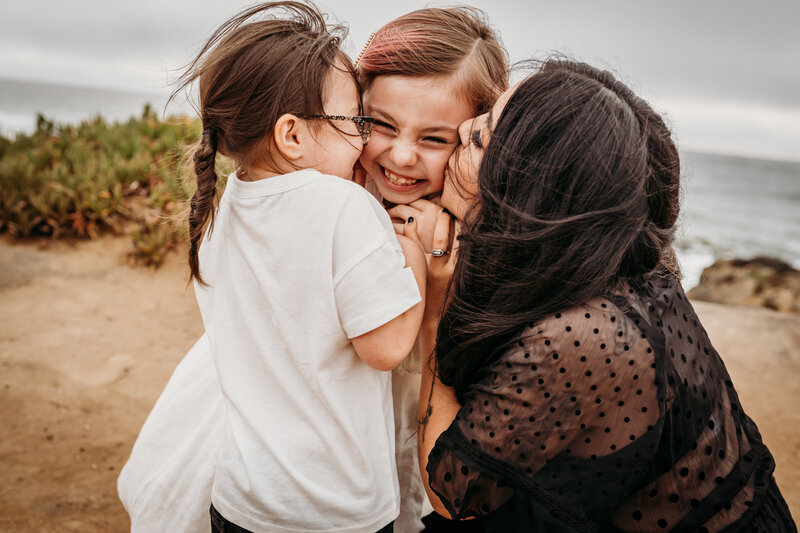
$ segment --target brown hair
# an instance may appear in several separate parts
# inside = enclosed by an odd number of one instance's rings
[[[325,80],[332,68],[352,68],[349,58],[339,47],[346,33],[342,26],[327,26],[324,17],[313,4],[290,1],[263,3],[243,10],[220,26],[185,69],[171,98],[197,81],[199,92],[199,111],[204,132],[193,153],[194,168],[197,178],[197,189],[190,202],[189,227],[190,248],[189,255],[190,277],[205,285],[199,270],[198,249],[207,225],[210,232],[213,227],[217,179],[215,160],[217,153],[232,158],[238,166],[247,166],[271,157],[267,137],[282,114],[318,114],[323,112],[323,93]],[[260,14],[262,20],[250,20]]]
[[[362,87],[366,90],[377,76],[386,75],[421,76],[456,76],[459,93],[466,99],[478,114],[486,112],[501,93],[507,89],[509,68],[507,55],[496,32],[489,25],[482,10],[466,6],[448,8],[425,8],[406,14],[388,23],[379,29],[363,51],[357,66],[357,73]]]

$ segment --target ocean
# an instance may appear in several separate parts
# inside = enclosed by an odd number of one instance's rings
[[[700,153],[683,150],[682,154],[682,208],[676,240],[676,247],[687,290],[697,284],[702,270],[719,258],[750,258],[761,255],[777,257],[800,269],[800,162],[787,162]],[[0,134],[9,137],[19,132],[30,132],[35,128],[37,112],[58,123],[73,123],[98,115],[110,120],[125,120],[134,115],[140,115],[147,102],[158,113],[163,113],[168,91],[146,93],[124,92],[4,80],[0,79]],[[169,114],[193,114],[191,108],[185,103],[169,107]]]
[[[681,153],[682,163],[682,199],[676,245],[679,260],[684,273],[684,285],[687,289],[697,284],[703,269],[719,258],[738,258],[747,259],[762,255],[781,259],[800,269],[800,163],[698,153],[685,151]]]

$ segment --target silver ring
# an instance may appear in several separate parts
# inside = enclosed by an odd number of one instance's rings
[[[449,254],[451,252],[439,249],[432,249],[431,254],[435,257],[441,257]]]

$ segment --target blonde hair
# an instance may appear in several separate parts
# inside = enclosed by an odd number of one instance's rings
[[[466,6],[447,8],[425,8],[406,14],[384,25],[373,36],[360,57],[357,67],[357,74],[362,87],[367,90],[376,77],[384,75],[423,76],[454,76],[458,93],[472,106],[476,114],[487,112],[499,95],[508,88],[508,57],[497,33],[490,27],[482,10]]]

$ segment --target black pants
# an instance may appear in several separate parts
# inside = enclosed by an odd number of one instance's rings
[[[212,533],[254,533],[249,530],[243,528],[231,522],[223,517],[213,506],[210,507],[211,527]],[[393,521],[375,533],[393,533]]]

